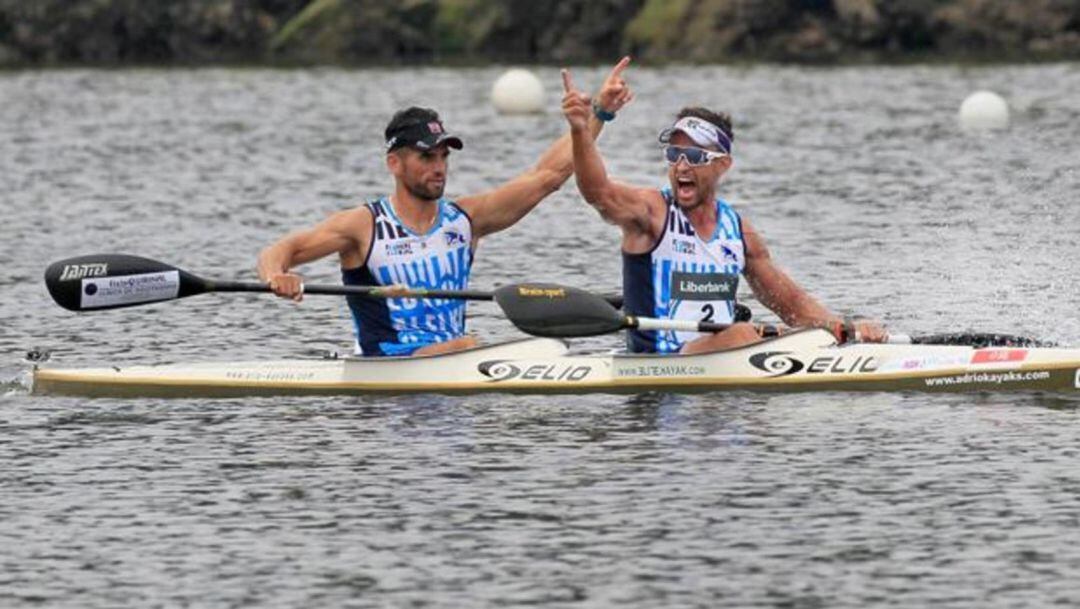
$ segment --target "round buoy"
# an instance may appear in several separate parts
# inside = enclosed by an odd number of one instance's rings
[[[962,129],[970,131],[977,131],[1001,129],[1007,128],[1009,124],[1009,107],[1005,100],[998,94],[988,91],[978,91],[968,96],[962,103],[959,113],[959,122]]]
[[[498,112],[505,114],[523,114],[540,112],[543,107],[544,92],[542,82],[531,72],[524,69],[511,69],[500,76],[493,84],[491,95],[493,104]]]

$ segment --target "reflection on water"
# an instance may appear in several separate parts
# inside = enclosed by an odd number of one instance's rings
[[[491,70],[176,70],[12,72],[0,76],[0,190],[3,194],[0,357],[0,601],[4,606],[241,605],[503,606],[517,604],[608,606],[825,606],[1035,606],[1080,603],[1073,582],[1080,545],[1071,542],[1080,484],[1076,468],[1076,398],[1044,395],[794,394],[707,393],[698,395],[249,398],[232,400],[86,400],[27,396],[30,350],[62,365],[274,358],[351,350],[350,317],[341,299],[310,297],[300,306],[259,295],[210,295],[120,311],[74,315],[51,304],[40,278],[47,262],[87,252],[126,252],[163,260],[211,278],[252,280],[256,253],[272,239],[388,188],[379,135],[395,107],[434,104],[468,145],[452,157],[451,194],[481,192],[527,168],[565,127],[556,113],[557,71],[541,69],[553,108],[540,117],[498,117],[486,103]],[[778,262],[831,308],[879,318],[903,332],[1002,331],[1080,345],[1079,287],[1068,266],[1079,257],[1075,144],[1080,134],[1079,70],[1071,64],[993,69],[930,67],[817,69],[678,67],[630,72],[639,97],[607,130],[601,142],[612,175],[642,185],[663,183],[655,136],[681,104],[700,103],[730,110],[736,119],[737,157],[723,194],[765,235]],[[484,241],[474,268],[474,287],[544,279],[614,293],[621,287],[617,232],[583,204],[570,183],[516,227]],[[985,136],[964,136],[955,127],[955,108],[975,88],[994,88],[1014,104],[1014,129]],[[470,305],[470,328],[490,342],[516,335],[496,309]],[[308,281],[338,282],[336,266],[327,260],[304,268]],[[622,342],[613,335],[574,342],[582,349],[611,349]],[[574,71],[583,83],[598,83],[599,69]]]

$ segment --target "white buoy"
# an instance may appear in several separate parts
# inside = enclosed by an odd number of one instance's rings
[[[491,93],[492,102],[498,112],[505,114],[523,114],[540,112],[543,108],[544,94],[543,86],[539,78],[529,71],[524,69],[510,69],[502,75],[494,82]]]
[[[1008,128],[1009,123],[1009,108],[1007,102],[998,94],[988,91],[978,91],[968,96],[962,103],[959,113],[959,122],[962,129],[968,131],[982,131]]]

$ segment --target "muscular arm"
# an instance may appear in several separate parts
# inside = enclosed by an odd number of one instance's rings
[[[770,254],[763,237],[743,218],[744,241],[746,248],[746,264],[744,273],[754,293],[761,303],[777,314],[788,325],[797,327],[802,326],[823,325],[836,322],[840,319],[830,312],[776,265]]]
[[[336,213],[311,229],[292,233],[264,249],[258,257],[258,274],[262,281],[270,282],[276,276],[287,273],[295,266],[319,259],[336,252],[341,256],[342,264],[351,267],[361,264],[366,253],[373,220],[370,211],[363,207]]]
[[[572,128],[573,152],[576,180],[578,188],[586,202],[595,208],[605,220],[620,227],[628,238],[635,233],[651,233],[653,212],[658,202],[658,196],[654,189],[646,189],[633,187],[610,180],[594,138],[590,138],[578,128]]]
[[[458,202],[469,215],[473,222],[474,237],[480,237],[506,229],[523,218],[543,199],[560,188],[575,170],[570,135],[566,134],[554,142],[545,152],[533,168],[491,191],[477,195],[461,198]],[[590,121],[587,138],[594,139],[600,133],[603,123],[593,117]]]
[[[504,229],[520,220],[544,198],[562,186],[574,170],[574,159],[570,134],[562,136],[544,153],[538,163],[531,170],[490,192],[472,197],[463,198],[459,202],[472,219],[474,239]],[[602,107],[614,113],[632,100],[633,94],[621,76],[632,60],[627,55],[617,63],[604,81],[595,101]],[[589,112],[587,116],[582,116],[579,125],[586,139],[595,140],[604,124]],[[574,91],[568,71],[563,69],[564,92],[587,106],[591,101],[588,96]]]

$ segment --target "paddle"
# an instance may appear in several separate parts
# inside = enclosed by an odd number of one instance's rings
[[[611,333],[626,329],[653,330],[668,330],[706,333],[723,331],[728,325],[709,322],[666,320],[626,315],[616,309],[603,299],[585,290],[553,284],[510,284],[494,291],[494,299],[514,325],[526,333],[538,336],[563,338],[592,336]],[[917,336],[897,335],[890,336],[888,343],[968,346],[977,348],[992,347],[1041,347],[1054,345],[1029,338],[997,333],[955,333]],[[760,325],[762,337],[778,337],[785,330],[773,325]],[[841,342],[857,341],[857,337],[851,337]]]
[[[547,337],[583,337],[611,333],[625,329],[656,330],[668,330],[706,333],[723,331],[729,325],[706,322],[657,319],[625,315],[604,299],[590,292],[576,288],[546,283],[506,285],[495,290],[494,299],[513,324],[528,334]],[[775,327],[765,326],[767,336],[777,334]]]
[[[890,337],[889,343],[938,345],[969,346],[975,348],[998,347],[1035,348],[1057,347],[1057,343],[1015,335],[996,333],[944,333],[930,335],[912,336],[898,335]]]
[[[57,261],[46,269],[45,280],[49,293],[57,304],[71,311],[95,311],[135,306],[178,299],[211,292],[243,292],[268,293],[273,291],[264,283],[208,280],[162,262],[142,257],[120,254],[100,254],[76,257]],[[304,294],[333,295],[354,295],[373,298],[418,298],[490,301],[495,298],[492,292],[473,290],[414,289],[389,295],[386,287],[372,286],[304,285]],[[620,296],[602,297],[590,295],[613,310],[623,302]]]
[[[374,298],[427,298],[495,301],[513,324],[526,333],[538,336],[563,338],[601,335],[627,329],[703,332],[722,332],[728,325],[706,322],[656,319],[626,315],[620,312],[621,296],[603,297],[581,289],[546,283],[506,285],[491,292],[468,290],[415,289],[388,295],[385,287],[365,286],[306,285],[305,294],[352,295]],[[261,283],[207,280],[167,264],[142,257],[118,254],[101,254],[66,259],[50,264],[44,276],[51,296],[60,306],[73,311],[107,310],[178,299],[210,292],[271,292],[269,286]],[[947,334],[911,337],[900,335],[891,338],[889,342],[942,345],[1036,347],[1048,344],[1028,338],[999,334]],[[762,326],[763,336],[777,336],[781,330],[774,326]]]

